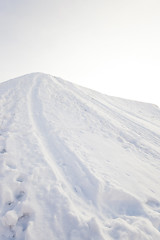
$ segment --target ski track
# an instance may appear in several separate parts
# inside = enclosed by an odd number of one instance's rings
[[[32,88],[30,95],[28,99],[30,103],[29,113],[33,128],[35,129],[35,134],[39,143],[40,148],[48,164],[51,168],[53,172],[56,172],[56,175],[65,182],[68,182],[63,178],[68,178],[67,180],[71,182],[70,188],[72,188],[73,183],[75,184],[75,188],[79,182],[79,184],[83,182],[82,177],[87,178],[86,182],[88,182],[89,186],[83,186],[79,187],[84,194],[89,195],[88,190],[82,188],[90,188],[92,196],[95,189],[96,181],[85,166],[84,166],[70,149],[65,146],[64,142],[55,134],[50,135],[48,125],[47,127],[47,122],[43,115],[43,111],[40,100],[38,98],[38,92],[40,83],[36,83],[38,82],[37,77],[35,80],[36,84]],[[88,195],[86,199],[91,199]],[[65,171],[64,175],[61,170]],[[94,191],[92,189],[94,185]],[[82,175],[81,177],[80,172]]]

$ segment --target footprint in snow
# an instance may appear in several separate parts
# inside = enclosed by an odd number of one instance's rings
[[[21,183],[24,182],[24,176],[20,175],[20,176],[16,178],[16,181]]]
[[[21,226],[23,232],[24,231],[27,229],[30,219],[30,214],[28,213],[23,213],[23,215],[18,218],[17,225],[20,226]]]
[[[25,194],[26,193],[22,190],[20,191],[16,194],[16,198],[19,202],[20,201],[24,198]]]
[[[6,166],[11,169],[16,169],[16,165],[12,163],[8,162],[7,161]]]
[[[15,206],[16,205],[14,201],[10,201],[6,203],[6,204],[8,211],[13,209]]]
[[[149,199],[146,203],[147,205],[151,207],[154,211],[156,211],[160,213],[160,202],[155,199]]]
[[[6,149],[2,148],[4,149],[0,150],[1,155],[2,154],[6,153]]]

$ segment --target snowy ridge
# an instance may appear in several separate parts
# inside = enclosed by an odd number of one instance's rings
[[[59,240],[108,240],[112,239],[155,240],[160,239],[160,113],[159,108],[154,105],[111,97],[96,92],[73,84],[56,77],[40,73],[34,73],[0,84],[0,193],[0,240],[7,240],[13,239],[20,240],[44,240],[48,239]]]

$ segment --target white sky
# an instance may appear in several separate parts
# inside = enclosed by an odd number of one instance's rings
[[[18,76],[33,72],[44,72],[99,91],[110,95],[154,103],[160,106],[159,88],[160,76],[160,0],[0,0],[0,82],[4,81]]]

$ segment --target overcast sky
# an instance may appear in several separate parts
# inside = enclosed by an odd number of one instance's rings
[[[51,74],[93,89],[97,90],[110,95],[154,103],[160,106],[160,44],[160,0],[0,0],[0,82],[4,81],[18,76],[33,72],[42,72]]]

